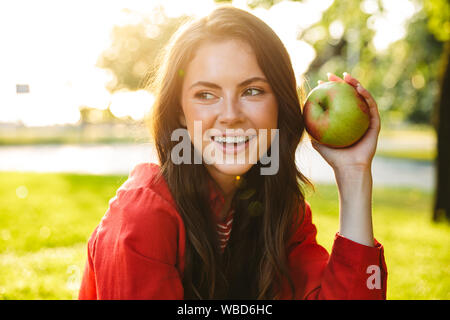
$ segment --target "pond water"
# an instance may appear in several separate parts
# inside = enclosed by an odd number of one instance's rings
[[[135,165],[142,162],[158,162],[156,153],[152,144],[94,144],[92,145],[52,145],[6,146],[0,147],[0,171],[63,172],[98,174],[128,174]],[[431,190],[434,186],[434,163],[375,157],[372,167],[374,185],[408,186]],[[308,143],[300,143],[296,153],[296,163],[304,175],[311,179],[313,183],[323,182],[334,183],[334,174],[331,168],[315,150]]]

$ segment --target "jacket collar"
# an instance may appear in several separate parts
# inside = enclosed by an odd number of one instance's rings
[[[215,216],[217,224],[218,223],[222,223],[221,218],[220,220],[219,215],[222,210],[225,203],[225,200],[223,195],[219,187],[215,181],[210,177],[208,180],[210,195],[210,202],[211,208]],[[228,220],[232,216],[234,212],[233,208],[231,208],[229,213],[228,215],[228,219],[225,220]]]
[[[211,203],[218,201],[223,205],[224,201],[224,197],[216,182],[211,178],[209,178],[208,181],[210,193],[210,199]]]

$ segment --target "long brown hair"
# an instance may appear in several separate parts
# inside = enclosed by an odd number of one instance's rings
[[[271,28],[258,18],[246,11],[226,5],[219,7],[207,16],[187,23],[174,34],[162,55],[160,67],[154,80],[149,86],[156,96],[151,117],[150,127],[161,165],[161,172],[167,182],[185,224],[186,239],[185,267],[183,277],[184,299],[277,299],[283,282],[289,284],[293,295],[295,290],[287,266],[287,244],[296,225],[302,221],[304,209],[304,187],[311,184],[298,170],[295,163],[295,152],[304,131],[304,126],[300,102],[302,90],[298,90],[289,55],[281,41]],[[208,41],[220,41],[225,39],[241,39],[251,46],[256,56],[258,64],[270,83],[278,102],[279,154],[279,169],[276,175],[260,175],[260,168],[264,166],[259,161],[242,176],[232,202],[235,211],[232,232],[226,249],[221,255],[210,202],[208,181],[211,177],[203,164],[174,164],[170,157],[172,149],[177,142],[170,139],[174,130],[182,127],[178,116],[181,111],[181,91],[184,71],[201,44]],[[191,143],[191,155],[196,152]]]

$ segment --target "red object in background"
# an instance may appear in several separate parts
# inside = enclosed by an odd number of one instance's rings
[[[175,208],[175,203],[164,180],[153,180],[160,167],[155,164],[139,164],[131,173],[129,178],[119,189],[116,196],[110,201],[108,210],[88,241],[88,257],[79,294],[79,299],[183,299],[182,279],[184,267],[185,231],[182,219]],[[291,275],[296,291],[295,299],[385,299],[387,274],[382,245],[375,240],[375,246],[371,247],[359,244],[336,234],[331,255],[316,242],[317,229],[312,222],[310,207],[307,203],[304,220],[291,239],[288,249],[288,261]],[[211,185],[210,200],[216,204],[212,206],[217,214],[224,203],[223,196]],[[369,286],[371,274],[367,271],[375,269],[380,270],[378,286]],[[281,299],[290,299],[290,290],[288,284],[283,282]]]

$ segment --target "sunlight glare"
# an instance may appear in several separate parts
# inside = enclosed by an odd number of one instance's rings
[[[111,100],[110,110],[116,117],[120,118],[130,116],[137,121],[143,119],[146,114],[150,111],[154,101],[154,96],[149,92],[145,90],[131,91],[126,90],[122,90],[113,94]]]
[[[22,123],[29,126],[42,126],[58,124],[75,124],[80,120],[79,108],[83,106],[103,110],[111,103],[115,114],[122,116],[128,115],[135,119],[141,119],[154,98],[144,91],[111,94],[106,88],[107,83],[118,81],[112,73],[96,66],[100,54],[110,47],[112,30],[114,26],[139,23],[144,15],[160,20],[164,13],[169,18],[178,17],[182,15],[203,16],[212,11],[218,4],[211,0],[200,0],[186,1],[166,0],[90,1],[84,0],[72,1],[43,0],[38,2],[29,0],[0,2],[0,42],[2,46],[0,53],[0,121]],[[294,69],[297,77],[305,72],[315,56],[315,51],[311,45],[298,38],[299,33],[321,19],[323,11],[332,4],[334,0],[306,0],[302,2],[283,1],[276,4],[269,10],[258,8],[252,11],[243,0],[235,0],[232,4],[254,13],[271,26],[283,41],[291,57]],[[30,93],[16,94],[16,84],[27,84],[30,88]],[[147,30],[150,36],[156,36],[160,30],[155,28]],[[126,103],[123,98],[132,99]]]
[[[383,51],[387,49],[391,43],[401,39],[406,35],[406,25],[408,21],[420,8],[420,6],[416,6],[411,0],[398,0],[394,1],[382,0],[383,7],[384,9],[382,13],[375,14],[368,19],[367,26],[371,29],[375,31],[375,35],[372,41],[374,46],[377,51]]]

